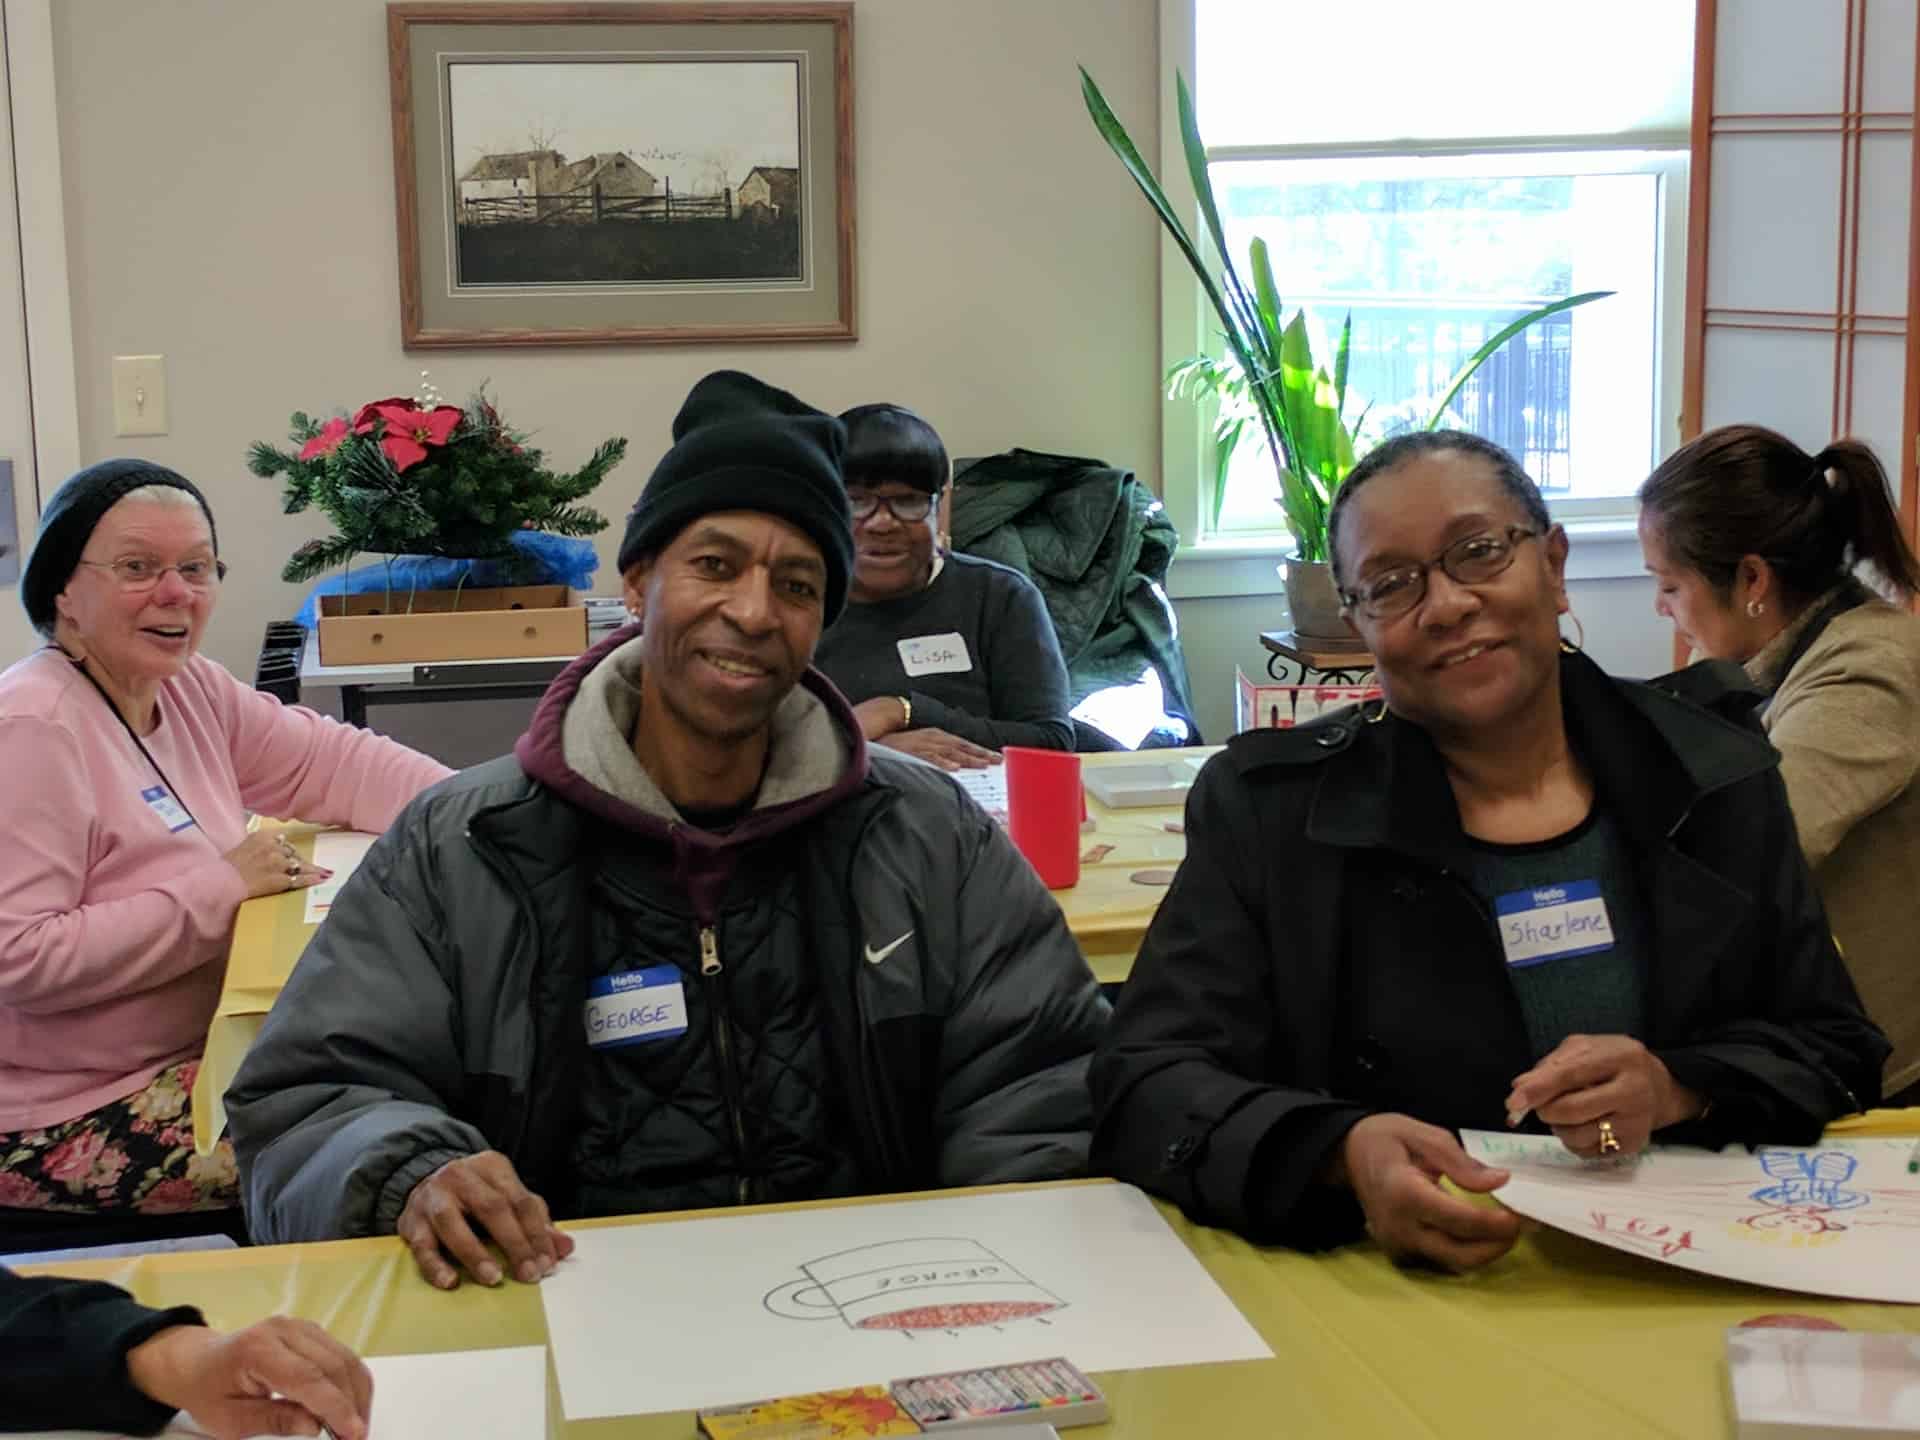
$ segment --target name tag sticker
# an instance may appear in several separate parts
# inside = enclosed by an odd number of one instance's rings
[[[1498,897],[1496,904],[1497,921],[1508,965],[1518,967],[1593,953],[1609,948],[1615,943],[1609,915],[1597,881],[1583,880],[1513,892]]]
[[[613,1048],[673,1038],[685,1033],[689,1025],[681,971],[674,965],[660,965],[592,979],[584,1014],[586,1041],[591,1049]]]
[[[195,824],[191,816],[163,785],[157,785],[141,790],[141,798],[166,826],[171,833],[177,833]]]
[[[970,672],[974,667],[964,637],[956,631],[947,633],[903,639],[897,642],[897,648],[906,674],[911,677],[929,675]]]

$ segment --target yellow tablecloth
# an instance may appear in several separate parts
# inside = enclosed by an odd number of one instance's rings
[[[1696,1439],[1730,1434],[1724,1395],[1723,1330],[1754,1315],[1785,1311],[1827,1317],[1854,1329],[1920,1333],[1920,1307],[1837,1302],[1775,1292],[1692,1274],[1548,1230],[1530,1236],[1501,1262],[1465,1277],[1399,1270],[1366,1244],[1315,1257],[1258,1248],[1221,1231],[1197,1227],[1162,1205],[1169,1222],[1276,1352],[1274,1360],[1097,1375],[1114,1409],[1110,1425],[1072,1433],[1104,1437],[1462,1437],[1571,1440]],[[494,1291],[467,1284],[449,1295],[425,1285],[399,1241],[391,1239],[197,1253],[62,1266],[60,1272],[115,1281],[150,1305],[199,1304],[215,1324],[232,1328],[278,1312],[314,1319],[367,1355],[544,1344],[548,1338],[537,1288],[509,1283]],[[566,1440],[692,1436],[692,1418],[684,1413],[555,1425]],[[1920,1111],[1880,1122],[1920,1130]],[[755,1398],[746,1357],[742,1357],[742,1399]],[[550,1411],[560,1415],[550,1366]],[[651,1223],[629,1218],[583,1225]]]
[[[1089,795],[1088,812],[1094,826],[1082,836],[1083,865],[1079,885],[1053,893],[1094,972],[1103,982],[1124,981],[1165,890],[1162,884],[1135,880],[1135,875],[1170,873],[1185,856],[1184,836],[1178,831],[1182,806],[1111,810]],[[304,890],[247,901],[238,912],[225,986],[208,1033],[205,1057],[192,1094],[195,1141],[205,1153],[225,1130],[224,1093],[316,927],[306,924]],[[316,826],[282,826],[304,859],[311,860]],[[1140,755],[1118,753],[1082,756],[1083,768],[1141,763]]]
[[[196,1148],[205,1155],[227,1128],[223,1095],[315,928],[305,923],[305,891],[296,890],[244,902],[237,913],[225,984],[208,1031],[205,1053],[191,1097]],[[268,822],[283,830],[303,859],[311,862],[318,827]]]

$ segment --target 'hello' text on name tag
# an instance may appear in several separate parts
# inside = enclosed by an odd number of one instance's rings
[[[964,637],[956,631],[947,633],[909,638],[897,641],[897,648],[906,674],[911,677],[929,675],[970,672],[974,666]]]
[[[1597,881],[1583,880],[1513,892],[1499,896],[1496,902],[1497,921],[1507,964],[1518,967],[1602,951],[1615,944],[1610,918]]]

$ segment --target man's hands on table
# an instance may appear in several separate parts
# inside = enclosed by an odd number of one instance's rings
[[[574,1250],[575,1240],[554,1226],[545,1201],[525,1188],[509,1159],[500,1152],[490,1151],[446,1163],[417,1184],[409,1195],[395,1228],[400,1238],[408,1245],[424,1278],[440,1289],[457,1287],[463,1272],[485,1285],[498,1285],[507,1274],[525,1283],[537,1283]],[[489,1238],[505,1256],[505,1269],[488,1249]]]

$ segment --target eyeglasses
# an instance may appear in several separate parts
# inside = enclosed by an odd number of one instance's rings
[[[1485,584],[1509,569],[1514,562],[1516,547],[1521,541],[1539,537],[1540,532],[1510,525],[1503,532],[1475,534],[1455,541],[1427,563],[1391,569],[1341,594],[1344,605],[1375,621],[1397,618],[1417,607],[1427,594],[1429,571],[1436,566],[1461,585]]]
[[[935,496],[927,494],[918,494],[883,496],[869,492],[849,491],[848,497],[852,515],[856,521],[863,521],[875,516],[883,503],[896,520],[905,523],[917,523],[925,520],[934,508]]]
[[[162,565],[157,558],[132,556],[110,562],[78,561],[81,565],[111,571],[123,592],[142,593],[155,589],[168,571],[175,571],[191,588],[205,590],[226,577],[229,569],[223,560],[194,560],[172,565]]]

